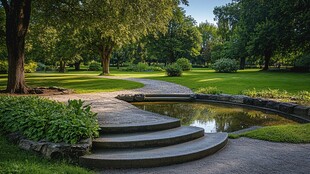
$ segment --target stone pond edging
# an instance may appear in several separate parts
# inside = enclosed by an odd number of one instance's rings
[[[187,101],[208,102],[219,103],[235,105],[254,108],[274,112],[284,116],[295,120],[301,122],[310,122],[310,106],[305,106],[299,105],[292,103],[281,102],[260,98],[253,98],[248,96],[242,95],[237,95],[221,94],[217,95],[211,94],[137,94],[133,95],[128,94],[124,95],[119,95],[115,98],[129,102],[138,102],[161,101]]]
[[[16,144],[22,149],[29,151],[35,152],[49,159],[68,159],[72,161],[73,162],[78,162],[79,157],[86,154],[90,152],[92,146],[92,142],[91,138],[90,138],[83,140],[76,144],[59,143],[55,143],[44,141],[33,141],[26,138],[20,134],[18,133],[12,133],[7,135],[9,141],[15,144]]]

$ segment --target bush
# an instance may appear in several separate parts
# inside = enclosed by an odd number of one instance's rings
[[[92,61],[89,65],[89,69],[87,70],[92,71],[100,71],[102,68],[100,63],[95,61]]]
[[[31,61],[27,64],[26,63],[24,67],[25,73],[31,73],[35,72],[38,66],[39,65],[35,62]]]
[[[181,67],[177,64],[173,64],[166,67],[166,72],[167,76],[171,77],[182,76],[182,72],[183,72]]]
[[[242,94],[252,97],[256,97],[269,98],[281,99],[282,98],[289,98],[289,96],[288,92],[284,90],[282,91],[278,89],[269,89],[257,90],[254,88],[252,89],[250,89],[242,91]]]
[[[139,72],[154,71],[162,71],[164,70],[160,67],[152,66],[148,66],[147,64],[140,62],[136,65],[134,64],[129,64],[129,66],[122,70],[127,71]]]
[[[219,59],[214,63],[212,67],[216,72],[225,73],[236,72],[238,69],[238,65],[236,61],[231,59],[226,59],[222,58],[224,59]]]
[[[45,64],[38,62],[37,65],[36,71],[45,71],[47,66]]]
[[[96,119],[96,114],[90,111],[90,106],[83,106],[83,102],[80,100],[69,100],[68,105],[58,102],[36,97],[23,97],[1,96],[0,99],[0,129],[7,132],[18,132],[30,139],[36,141],[41,140],[45,140],[56,143],[63,142],[74,144],[80,140],[86,138],[99,136],[98,135],[99,126]]]
[[[207,87],[205,88],[199,88],[196,92],[196,93],[205,94],[222,94],[222,90],[221,92],[217,87]]]
[[[0,60],[0,74],[7,74],[8,72],[8,62],[6,61]]]
[[[189,60],[185,58],[181,58],[177,60],[176,63],[177,64],[181,67],[183,71],[190,71],[192,68],[192,66]]]

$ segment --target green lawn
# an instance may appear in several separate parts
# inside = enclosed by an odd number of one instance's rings
[[[0,134],[0,148],[1,146],[0,155],[0,173],[11,173],[42,174],[67,173],[76,174],[93,173],[85,169],[69,164],[65,162],[54,161],[45,159],[34,154],[35,153],[25,151],[18,148],[17,146],[10,143]]]
[[[259,69],[251,69],[239,71],[236,73],[216,73],[212,70],[208,69],[194,69],[189,72],[184,72],[183,77],[166,77],[164,72],[129,72],[117,70],[115,68],[111,68],[111,75],[127,77],[144,78],[160,80],[171,82],[186,86],[195,91],[200,88],[212,86],[215,87],[224,93],[233,94],[240,94],[243,90],[256,88],[257,90],[270,88],[273,89],[279,89],[288,91],[290,93],[296,93],[303,90],[310,91],[310,73],[271,72],[260,71]],[[98,77],[99,72],[79,71],[70,71],[64,74],[58,73],[37,73],[27,74],[27,83],[31,86],[58,86],[66,88],[75,89],[77,93],[97,92],[104,91],[113,91],[137,88],[144,86],[138,83],[120,80],[103,79]],[[0,89],[5,89],[6,75],[0,75]]]
[[[143,87],[143,84],[129,81],[122,80],[118,80],[106,79],[99,77],[97,72],[84,72],[76,74],[76,73],[69,72],[64,74],[58,73],[32,73],[26,75],[26,81],[28,86],[35,87],[45,87],[56,86],[70,89],[74,89],[76,93],[81,93],[102,92],[109,92],[114,91],[131,89]],[[6,75],[0,75],[0,89],[5,89],[7,79]]]
[[[151,72],[137,73],[117,71],[112,71],[112,74],[116,75],[133,77],[154,79],[166,81],[176,83],[191,88],[192,90],[196,90],[203,87],[207,87],[211,86],[216,87],[224,93],[233,94],[240,94],[240,92],[247,89],[251,89],[255,88],[259,90],[262,89],[279,89],[288,91],[290,93],[295,93],[303,90],[310,91],[310,73],[301,73],[279,72],[271,72],[261,71],[258,69],[251,69],[238,71],[237,73],[216,73],[212,70],[206,69],[194,69],[189,72],[184,72],[183,77],[166,77],[164,72]]]
[[[265,127],[238,135],[231,134],[229,138],[247,137],[257,139],[270,141],[277,142],[298,143],[310,143],[310,123],[306,124],[298,125],[285,125],[275,126]]]

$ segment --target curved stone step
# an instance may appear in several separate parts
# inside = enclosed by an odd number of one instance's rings
[[[163,120],[156,122],[149,122],[143,123],[145,122],[140,123],[122,124],[106,124],[99,127],[101,128],[100,132],[104,134],[111,133],[125,133],[138,132],[142,132],[157,131],[175,128],[180,127],[180,120],[176,119],[166,119],[168,120]]]
[[[132,133],[128,134],[117,134],[101,135],[100,137],[93,140],[93,147],[97,149],[98,148],[126,148],[153,147],[166,146],[185,142],[193,140],[204,136],[204,129],[196,127],[186,126],[161,131],[151,132]]]
[[[190,161],[194,160],[199,159],[212,154],[224,147],[226,145],[228,136],[227,133],[217,133],[213,134],[205,134],[205,136],[195,140],[180,144],[157,148],[126,149],[106,150],[102,150],[94,151],[93,154],[80,157],[80,165],[90,168],[95,168],[99,169],[106,168],[133,168],[152,167],[168,165]]]

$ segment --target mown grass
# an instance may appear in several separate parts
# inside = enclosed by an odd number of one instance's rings
[[[0,174],[14,173],[37,174],[55,174],[59,173],[82,174],[88,174],[92,173],[92,172],[80,167],[69,164],[64,161],[54,161],[45,159],[34,154],[35,153],[25,151],[20,149],[15,145],[9,143],[3,135],[0,135],[0,148],[1,146],[0,155]]]
[[[35,87],[45,87],[56,86],[65,88],[72,89],[77,93],[81,93],[104,92],[108,92],[121,90],[125,90],[143,87],[143,84],[140,83],[123,80],[106,79],[98,76],[98,73],[94,72],[84,72],[81,74],[77,74],[70,72],[68,73],[31,73],[26,75],[26,82],[28,86]],[[6,75],[0,75],[0,89],[5,89],[6,85],[7,77]]]
[[[297,143],[310,143],[310,123],[306,124],[296,125],[285,125],[275,126],[265,127],[255,130],[236,135],[237,134],[230,134],[229,137],[232,138],[246,137],[250,138],[263,140],[275,142]]]

